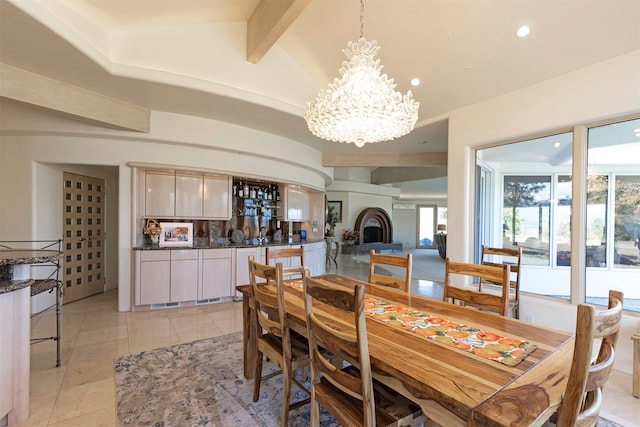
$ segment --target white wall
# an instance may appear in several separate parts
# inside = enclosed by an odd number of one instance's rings
[[[396,188],[359,182],[347,181],[336,181],[326,187],[326,196],[329,201],[342,201],[342,222],[337,224],[335,228],[336,236],[340,236],[343,231],[350,228],[353,229],[358,216],[365,208],[376,207],[384,209],[393,221],[392,210],[392,204],[393,198],[398,196],[400,190]]]
[[[452,258],[464,261],[472,261],[473,209],[473,200],[471,188],[473,168],[472,149],[492,143],[510,140],[524,139],[528,136],[559,129],[568,129],[577,124],[594,122],[600,120],[640,113],[640,51],[635,51],[535,85],[452,112],[449,118],[449,141],[448,172],[449,180],[448,203],[448,231],[447,252]],[[535,317],[536,321],[545,321],[560,329],[572,330],[570,325],[575,325],[575,308],[563,302],[530,295],[526,295],[523,300],[523,312]],[[640,328],[640,322],[636,316],[625,315],[623,326],[619,339],[616,368],[631,373],[631,334]]]
[[[63,232],[62,216],[50,214],[54,212],[63,212],[62,194],[63,172],[68,172],[105,179],[105,234],[107,238],[105,242],[105,291],[116,289],[118,285],[118,268],[119,264],[117,255],[118,203],[118,168],[82,165],[48,164],[34,163],[35,185],[33,193],[34,213],[35,218],[33,234],[35,239],[57,239],[62,237]],[[42,293],[32,297],[32,313],[37,313],[55,304],[55,294],[49,293]],[[37,277],[34,271],[33,277]]]
[[[37,238],[57,238],[61,235],[62,213],[61,165],[87,170],[91,166],[113,166],[112,181],[117,180],[117,189],[113,196],[117,201],[116,208],[106,210],[110,224],[118,224],[110,237],[116,246],[110,253],[117,258],[119,303],[119,310],[127,311],[131,309],[133,228],[132,221],[132,173],[128,162],[137,162],[212,170],[233,175],[264,177],[282,182],[292,182],[322,190],[332,171],[322,168],[320,153],[304,145],[250,129],[199,118],[156,112],[152,113],[152,131],[146,134],[102,128],[48,114],[19,104],[3,102],[0,122],[0,192],[3,196],[0,212],[0,240],[29,240]],[[299,159],[304,159],[304,167],[300,166]]]
[[[406,206],[402,209],[393,209],[394,241],[403,242],[403,248],[416,248],[417,244],[418,230],[417,220],[419,215],[418,208],[419,205],[436,205],[439,207],[446,207],[448,202],[444,199],[426,199],[422,200],[412,199],[401,199],[393,201],[395,206],[397,204]],[[414,207],[411,209],[407,208]]]

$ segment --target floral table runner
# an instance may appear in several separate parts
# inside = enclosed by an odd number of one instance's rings
[[[400,305],[394,304],[372,297],[365,297],[365,314],[372,319],[389,324],[391,326],[408,330],[425,339],[432,339],[444,344],[475,354],[481,357],[499,362],[509,366],[515,366],[538,347],[520,339],[502,336],[496,333],[451,321]],[[290,286],[299,290],[303,289],[303,280],[294,280],[285,283]]]

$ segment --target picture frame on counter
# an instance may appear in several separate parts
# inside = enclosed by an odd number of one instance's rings
[[[168,247],[193,246],[193,223],[160,222],[161,229],[159,247]]]

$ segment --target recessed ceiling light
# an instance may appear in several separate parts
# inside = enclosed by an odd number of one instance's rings
[[[554,148],[559,148],[561,144],[559,143],[561,142],[557,142],[555,143],[554,144]]]
[[[411,83],[412,86],[417,86],[421,83],[420,82],[419,78],[413,78],[410,83]]]
[[[524,37],[528,36],[530,32],[530,28],[527,26],[522,26],[516,31],[516,35],[521,38]]]

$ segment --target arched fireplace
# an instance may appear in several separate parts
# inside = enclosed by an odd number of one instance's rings
[[[354,230],[359,231],[359,239],[355,245],[342,245],[342,253],[349,254],[361,254],[368,253],[372,249],[378,252],[383,250],[398,251],[402,251],[402,242],[393,242],[393,229],[391,220],[384,208],[365,208],[358,216],[355,223]]]
[[[393,243],[393,234],[392,223],[386,211],[380,208],[365,208],[358,216],[356,220],[354,229],[360,231],[359,244],[370,243]]]

